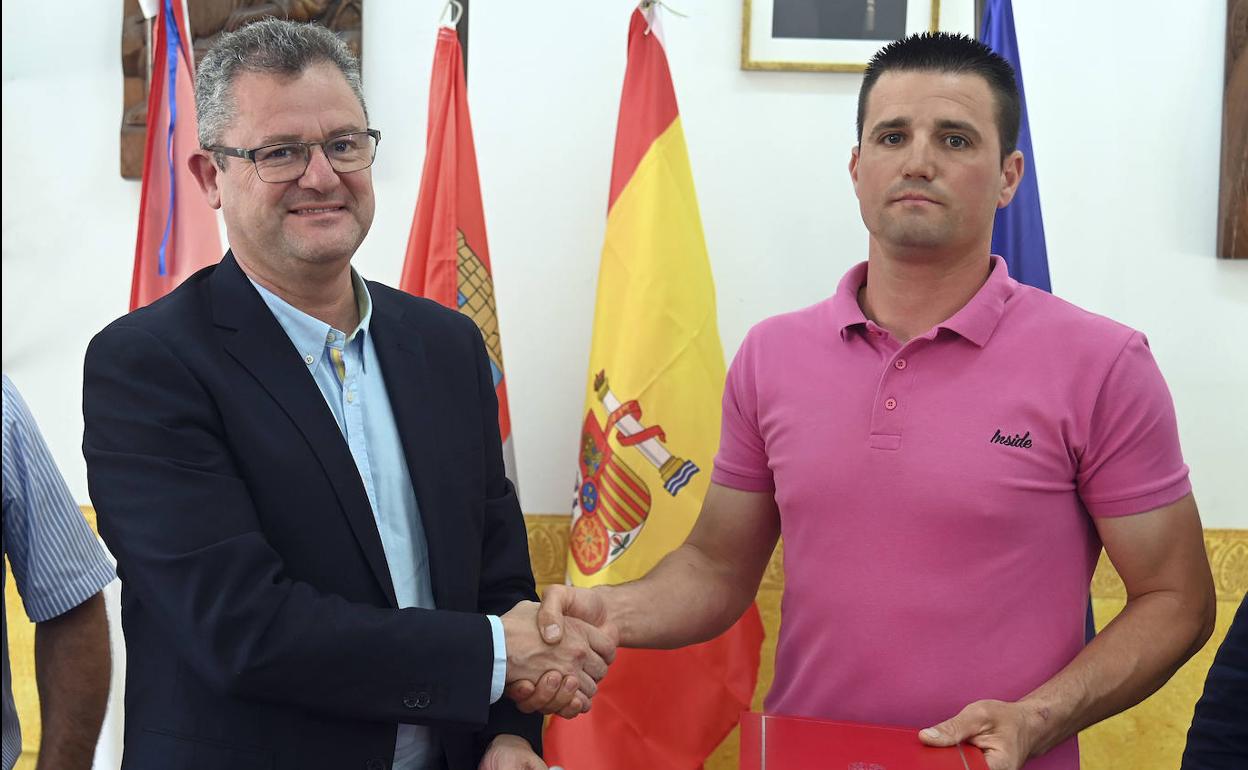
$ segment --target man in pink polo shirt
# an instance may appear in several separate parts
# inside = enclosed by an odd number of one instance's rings
[[[830,300],[764,321],[751,330],[731,366],[724,395],[721,446],[701,517],[686,543],[637,583],[589,590],[558,587],[548,592],[538,623],[558,625],[562,613],[615,622],[623,646],[676,647],[712,638],[736,620],[753,599],[778,535],[785,536],[785,592],[770,712],[921,727],[920,739],[936,746],[967,740],[983,748],[992,769],[1071,770],[1079,766],[1076,732],[1134,704],[1159,687],[1209,637],[1215,598],[1199,520],[1179,446],[1172,400],[1142,334],[1010,279],[1004,260],[989,253],[994,212],[1010,202],[1025,167],[1016,148],[1020,106],[1011,65],[968,37],[936,34],[911,37],[884,47],[868,67],[860,93],[859,140],[848,166],[870,237],[868,260],[849,271]],[[1089,582],[1102,544],[1118,569],[1130,597],[1123,612],[1086,647],[1083,636]]]

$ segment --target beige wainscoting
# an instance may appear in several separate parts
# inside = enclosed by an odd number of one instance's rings
[[[1193,708],[1201,692],[1206,672],[1239,604],[1248,589],[1248,530],[1206,529],[1205,538],[1217,589],[1218,607],[1217,625],[1213,638],[1164,688],[1136,707],[1086,731],[1080,738],[1084,770],[1108,770],[1128,767],[1140,770],[1172,770],[1178,766]],[[5,580],[5,599],[15,700],[23,721],[23,754],[18,764],[19,770],[32,768],[40,734],[33,659],[33,626],[25,616],[10,573]],[[539,589],[564,579],[569,517],[565,515],[526,515],[530,553]],[[773,556],[760,587],[758,602],[766,630],[760,674],[753,705],[758,709],[774,675],[773,664],[783,586],[782,544]],[[1093,607],[1098,629],[1104,626],[1123,608],[1126,598],[1122,583],[1103,554],[1092,584]],[[730,770],[737,767],[737,738],[734,730],[706,764],[707,770]],[[94,510],[84,506],[84,512],[94,528]]]

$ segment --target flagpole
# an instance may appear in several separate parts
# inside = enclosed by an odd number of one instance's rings
[[[465,80],[466,82],[468,77],[469,33],[469,6],[470,0],[457,0],[462,7],[461,14],[456,29],[460,44]]]
[[[468,71],[468,12],[469,0],[447,0],[439,17],[439,25],[448,26],[455,30],[460,46],[460,54],[466,86]],[[446,20],[449,11],[450,19]]]

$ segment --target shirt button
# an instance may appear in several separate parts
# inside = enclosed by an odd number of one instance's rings
[[[898,406],[897,402],[895,398],[888,398],[885,402],[884,406],[888,410],[894,410]]]
[[[351,390],[347,394],[346,398],[348,402],[348,403],[352,403],[354,400],[354,394]]]
[[[311,355],[305,355],[304,360],[306,364],[310,365],[314,363],[314,357]]]
[[[335,335],[332,331],[327,334],[327,342],[331,343],[335,341]]]
[[[906,359],[897,359],[894,363],[895,368],[899,370],[904,370],[908,365]]]

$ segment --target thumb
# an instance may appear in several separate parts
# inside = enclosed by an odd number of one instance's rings
[[[545,591],[542,602],[537,613],[537,623],[543,638],[547,643],[552,644],[558,643],[562,637],[565,607],[570,603],[572,598],[571,593],[565,586],[553,585]]]
[[[974,731],[968,728],[962,714],[933,726],[920,731],[919,736],[921,741],[927,745],[937,747],[954,746],[972,735]]]

